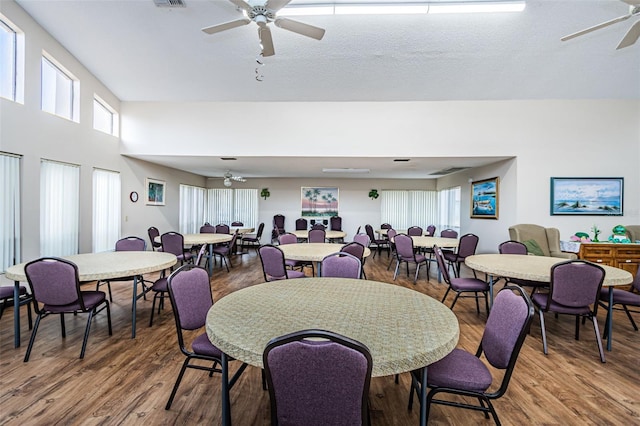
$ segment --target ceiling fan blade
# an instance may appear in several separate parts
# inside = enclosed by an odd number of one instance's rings
[[[317,40],[321,40],[325,34],[325,30],[321,28],[297,21],[286,18],[276,18],[275,25],[281,28],[309,37],[313,38]]]
[[[266,9],[276,12],[281,9],[287,5],[292,1],[290,0],[268,0],[266,4],[265,5]]]
[[[640,37],[640,20],[635,22],[628,31],[619,44],[616,49],[621,49],[633,45]]]
[[[560,41],[566,41],[574,38],[594,31],[608,26],[625,20],[631,17],[632,13],[627,15],[624,15],[588,28],[566,36],[562,37]]]
[[[228,0],[231,2],[239,8],[244,10],[248,12],[250,12],[252,9],[251,5],[242,0]]]
[[[275,52],[270,29],[266,25],[260,25],[258,31],[262,48],[262,57],[274,56]]]
[[[202,28],[202,31],[208,34],[212,34],[220,32],[231,29],[237,27],[249,24],[251,20],[247,18],[241,19],[224,23],[208,27]]]

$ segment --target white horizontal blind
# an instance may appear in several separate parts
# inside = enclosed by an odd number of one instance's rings
[[[64,256],[78,253],[79,219],[79,166],[55,162],[42,159],[41,164],[40,195],[40,256]]]
[[[113,250],[117,241],[120,237],[121,211],[121,186],[120,173],[116,172],[98,169],[94,169],[93,174],[93,253]]]
[[[245,227],[251,227],[256,228],[258,219],[258,189],[234,189],[234,219],[231,221],[238,221],[243,223]]]
[[[382,197],[381,208],[381,217],[382,223],[390,223],[394,229],[404,230],[412,226],[419,226],[425,229],[429,225],[436,224],[438,208],[436,191],[414,190],[383,190],[381,193]]]
[[[4,154],[0,154],[0,192],[3,196],[0,196],[0,272],[4,272],[9,267],[20,262],[20,203],[20,157]]]
[[[179,224],[180,232],[184,234],[198,233],[200,226],[204,223],[205,211],[205,198],[206,192],[205,188],[180,184],[180,201]]]

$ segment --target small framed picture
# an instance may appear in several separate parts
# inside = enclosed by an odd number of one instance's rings
[[[499,180],[498,176],[493,178],[477,181],[471,183],[471,218],[490,219],[498,219],[499,199]]]
[[[165,188],[167,182],[150,178],[146,178],[146,205],[165,205]]]

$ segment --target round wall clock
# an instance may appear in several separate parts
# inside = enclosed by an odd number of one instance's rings
[[[136,191],[132,191],[130,194],[130,200],[135,203],[136,202],[138,201],[138,193]]]

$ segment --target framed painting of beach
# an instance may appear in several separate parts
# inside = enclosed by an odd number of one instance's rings
[[[499,199],[499,178],[497,177],[492,178],[479,181],[475,181],[471,183],[471,218],[488,219],[498,219]]]
[[[623,216],[623,193],[624,181],[623,177],[613,178],[579,178],[551,177],[550,186],[550,215],[590,215]]]
[[[301,187],[301,217],[329,217],[338,215],[338,207],[339,189],[336,187]]]

